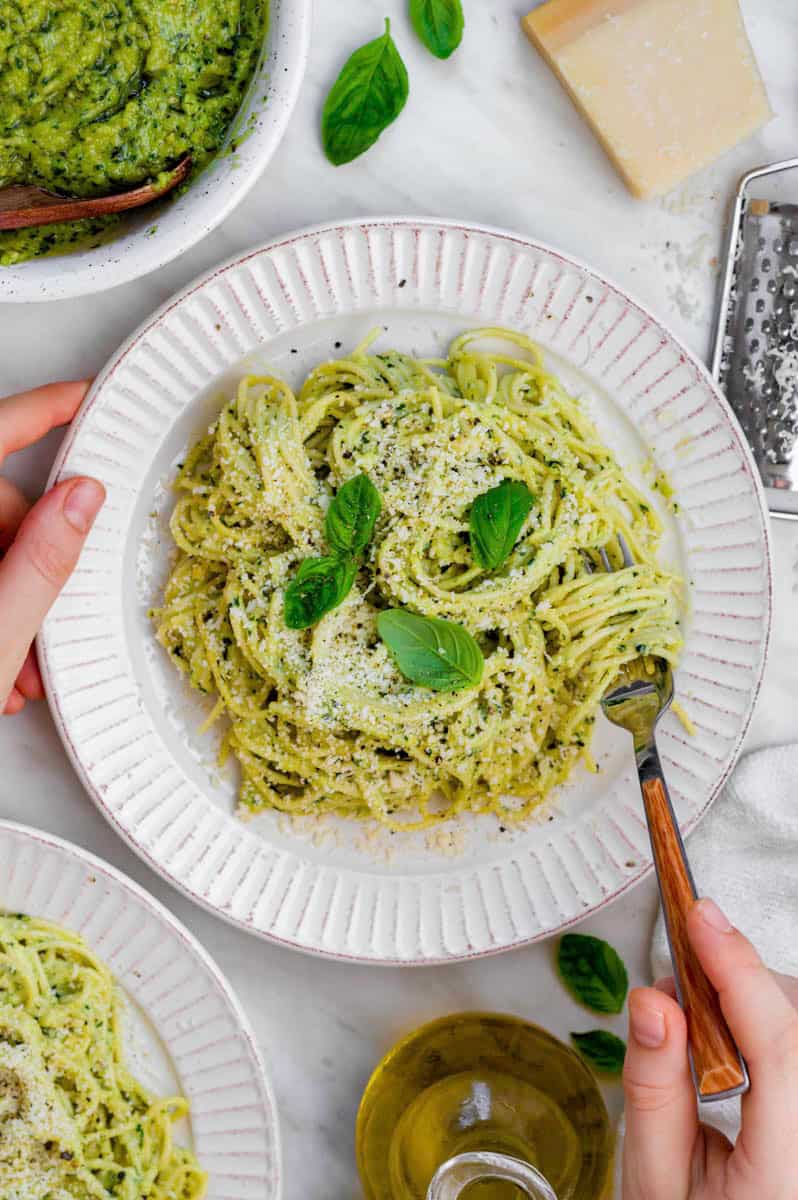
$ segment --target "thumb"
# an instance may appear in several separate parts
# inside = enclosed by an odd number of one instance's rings
[[[105,498],[105,490],[98,481],[78,477],[59,484],[34,505],[22,522],[16,537],[0,563],[0,710],[25,659],[28,649],[46,614],[77,563],[84,541]]]
[[[657,989],[634,989],[629,998],[630,1036],[624,1065],[623,1080],[626,1103],[626,1133],[623,1152],[623,1200],[688,1200],[692,1156],[698,1127],[695,1093],[689,1070],[687,1051],[687,1031],[684,1015],[675,1000]]]

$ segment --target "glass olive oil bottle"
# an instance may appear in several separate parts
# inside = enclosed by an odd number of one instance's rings
[[[609,1195],[613,1140],[606,1110],[595,1079],[579,1055],[544,1030],[514,1017],[487,1013],[464,1013],[437,1020],[419,1029],[397,1045],[376,1068],[361,1101],[356,1130],[356,1153],[361,1180],[367,1200],[424,1200],[434,1173],[447,1159],[464,1153],[486,1151],[510,1156],[530,1163],[546,1177],[559,1200],[602,1200]],[[518,1200],[522,1193],[508,1181],[495,1180],[473,1183],[467,1194],[475,1200]]]

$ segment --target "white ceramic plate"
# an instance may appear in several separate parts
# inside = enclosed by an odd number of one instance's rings
[[[208,166],[179,199],[135,210],[126,215],[117,237],[100,247],[63,256],[37,259],[10,267],[0,267],[0,302],[35,302],[65,298],[106,290],[151,272],[179,256],[219,225],[251,189],[281,141],[298,96],[308,56],[312,18],[312,0],[269,0],[269,24],[259,66],[240,110],[216,159]],[[244,133],[234,153],[226,148],[233,136]]]
[[[39,646],[53,712],[68,751],[89,792],[115,827],[151,865],[199,902],[240,926],[297,948],[368,961],[421,963],[489,953],[549,935],[617,897],[650,868],[650,853],[627,736],[601,721],[596,728],[600,774],[577,772],[542,820],[520,833],[501,832],[491,818],[471,818],[434,836],[370,837],[346,822],[298,828],[270,813],[244,825],[234,817],[235,775],[214,769],[215,740],[197,731],[204,712],[155,643],[147,616],[168,571],[170,483],[177,461],[219,408],[221,391],[249,368],[269,365],[296,384],[314,363],[350,348],[374,325],[386,327],[380,344],[423,354],[439,353],[452,335],[477,324],[502,324],[526,331],[543,343],[552,366],[584,400],[627,469],[639,479],[645,458],[668,473],[680,511],[667,521],[665,552],[691,583],[678,692],[698,731],[689,738],[671,714],[664,723],[660,745],[682,829],[688,832],[718,792],[737,757],[759,686],[770,623],[770,574],[767,523],[757,476],[739,428],[706,371],[654,318],[607,281],[550,249],[502,232],[424,220],[394,219],[318,228],[253,251],[190,286],[143,325],[103,369],[63,448],[52,478],[87,472],[102,477],[110,496],[76,572],[46,624]]]
[[[0,908],[52,921],[82,935],[96,954],[110,967],[125,996],[125,1042],[130,1066],[145,1085],[162,1095],[180,1093],[190,1100],[190,1117],[176,1127],[176,1139],[192,1148],[209,1176],[207,1200],[278,1200],[281,1194],[279,1138],[275,1105],[251,1028],[225,978],[192,935],[161,905],[119,871],[76,846],[48,834],[7,821],[0,821]]]

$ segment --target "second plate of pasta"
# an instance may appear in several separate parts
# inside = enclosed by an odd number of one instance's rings
[[[246,1200],[254,1194],[270,1200],[280,1197],[280,1149],[275,1104],[253,1033],[225,978],[189,932],[163,907],[113,867],[76,846],[41,831],[0,820],[0,1071],[3,1105],[0,1111],[0,1195],[85,1200]]]
[[[400,220],[318,230],[263,249],[220,269],[164,308],[132,338],[98,379],[56,470],[100,474],[111,502],[72,583],[49,620],[40,646],[50,695],[67,749],[104,812],[150,863],[203,903],[245,927],[301,948],[366,960],[424,962],[493,951],[552,932],[619,893],[651,865],[628,744],[601,720],[597,700],[624,661],[650,651],[675,662],[682,713],[667,717],[662,746],[682,828],[689,828],[714,797],[736,758],[759,683],[769,627],[769,558],[761,498],[744,441],[708,376],[654,320],[604,280],[543,247],[491,231]],[[631,546],[635,565],[623,567],[617,534]]]

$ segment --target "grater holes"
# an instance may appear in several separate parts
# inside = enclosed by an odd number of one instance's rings
[[[753,450],[766,486],[798,490],[798,463],[789,466],[798,430],[798,205],[763,201],[745,212],[731,257],[733,265],[719,378]]]

